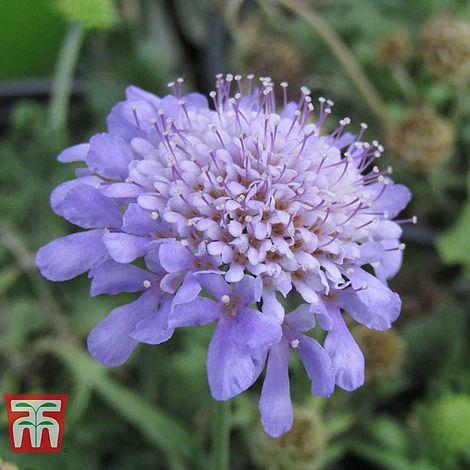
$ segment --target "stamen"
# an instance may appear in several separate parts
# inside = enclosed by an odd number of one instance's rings
[[[417,224],[418,220],[417,216],[412,216],[411,218],[405,219],[395,220],[392,222],[399,224],[406,224],[408,223]]]
[[[137,109],[135,105],[131,105],[131,109],[137,126],[140,131],[141,129],[141,128],[137,113]]]
[[[284,81],[285,82],[281,82],[280,85],[282,89],[283,97],[283,107],[286,108],[287,104],[287,93],[288,83]]]
[[[406,247],[407,246],[403,243],[400,243],[397,247],[393,248],[386,249],[385,251],[387,252],[400,251],[404,251]]]

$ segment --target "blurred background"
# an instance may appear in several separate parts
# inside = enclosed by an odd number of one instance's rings
[[[269,74],[275,82],[289,81],[291,93],[303,84],[311,88],[312,94],[335,100],[333,128],[337,120],[350,115],[357,130],[361,121],[369,123],[368,139],[378,138],[387,148],[381,164],[394,166],[394,179],[409,186],[415,196],[404,217],[419,216],[418,224],[404,227],[405,263],[391,286],[403,297],[403,312],[394,329],[378,333],[355,326],[352,332],[366,355],[366,386],[352,394],[338,390],[330,400],[313,398],[299,363],[292,362],[291,377],[296,419],[292,432],[274,441],[261,431],[257,410],[260,384],[233,400],[231,468],[236,469],[470,469],[470,344],[469,340],[470,274],[470,3],[465,0],[223,0],[0,0],[0,392],[5,393],[69,393],[63,453],[57,454],[14,454],[10,451],[4,405],[0,407],[0,469],[204,469],[208,466],[210,398],[205,376],[205,352],[212,329],[198,328],[179,331],[171,342],[157,347],[140,346],[126,365],[110,371],[92,361],[83,345],[88,331],[110,310],[133,296],[89,298],[86,276],[57,285],[40,277],[33,264],[34,251],[51,239],[71,233],[75,228],[55,215],[49,207],[49,192],[61,181],[73,178],[73,165],[60,165],[54,158],[63,147],[87,140],[93,133],[103,131],[108,110],[122,98],[126,84],[135,84],[159,95],[167,93],[167,82],[184,75],[186,88],[208,93],[218,72]]]

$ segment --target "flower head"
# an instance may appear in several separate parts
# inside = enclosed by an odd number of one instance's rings
[[[287,83],[281,83],[278,91],[267,76],[256,87],[252,74],[243,82],[241,76],[219,75],[209,100],[196,93],[182,95],[182,78],[169,85],[173,93],[161,98],[132,86],[127,89],[126,100],[115,105],[108,118],[108,132],[92,137],[89,142],[66,149],[58,157],[61,162],[84,161],[85,167],[77,170],[77,179],[60,184],[50,196],[53,211],[87,230],[53,241],[38,251],[36,262],[43,275],[52,280],[66,280],[88,271],[92,280],[91,295],[142,292],[136,302],[114,309],[91,333],[87,345],[95,358],[111,366],[122,364],[139,342],[158,344],[170,338],[175,328],[217,322],[206,360],[212,397],[224,401],[252,386],[267,362],[267,372],[260,405],[263,423],[271,436],[286,432],[292,424],[292,407],[289,394],[288,361],[291,350],[296,350],[312,382],[312,393],[328,397],[336,385],[351,391],[364,381],[363,356],[343,321],[341,308],[366,327],[384,330],[399,316],[401,301],[387,286],[387,280],[399,270],[404,245],[400,244],[401,224],[415,219],[393,220],[411,199],[408,189],[391,181],[389,169],[381,170],[375,165],[384,148],[377,142],[364,140],[365,124],[356,136],[346,131],[350,118],[343,118],[334,132],[326,134],[323,127],[333,103],[320,97],[315,107],[308,88],[302,88],[298,102],[287,102]],[[307,304],[286,316],[280,299],[293,291],[299,294]],[[324,348],[305,333],[317,324],[328,333]],[[133,264],[143,257],[146,269]],[[369,264],[376,275],[361,268]]]

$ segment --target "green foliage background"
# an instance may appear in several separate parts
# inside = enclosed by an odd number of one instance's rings
[[[53,214],[48,203],[49,192],[60,182],[73,177],[73,167],[59,164],[54,158],[64,146],[83,141],[105,127],[105,115],[130,83],[164,95],[167,82],[182,74],[188,87],[208,92],[215,72],[254,72],[286,78],[293,86],[308,85],[316,96],[327,96],[337,102],[334,113],[337,120],[348,114],[356,125],[363,121],[369,122],[369,134],[387,143],[388,130],[412,108],[428,106],[453,129],[453,144],[435,161],[425,148],[426,170],[409,162],[391,141],[382,165],[393,165],[395,180],[409,185],[415,196],[405,218],[417,214],[420,223],[405,227],[404,240],[407,245],[403,269],[391,285],[404,299],[403,313],[391,335],[370,337],[361,330],[352,331],[364,340],[368,381],[364,387],[351,395],[338,389],[330,400],[310,398],[308,384],[298,363],[292,362],[291,377],[298,426],[287,436],[274,441],[260,432],[257,411],[260,384],[232,401],[232,469],[269,468],[346,469],[458,469],[470,467],[470,361],[469,356],[470,256],[470,179],[468,175],[470,152],[470,85],[457,87],[430,74],[421,59],[420,29],[431,16],[446,13],[470,23],[470,4],[463,0],[360,0],[250,1],[120,0],[89,0],[85,2],[16,0],[0,2],[0,77],[0,391],[6,393],[69,393],[63,453],[57,454],[13,454],[9,448],[4,404],[0,406],[0,458],[22,469],[209,469],[211,401],[205,376],[205,352],[211,333],[211,327],[178,331],[172,341],[157,347],[139,346],[127,365],[110,371],[93,361],[85,349],[86,334],[112,308],[133,299],[127,296],[89,298],[86,277],[55,285],[40,277],[33,264],[35,250],[51,239],[73,232],[72,226]],[[82,22],[83,34],[66,125],[50,130],[49,88],[61,43],[73,21]],[[330,42],[308,18],[311,12],[341,40],[349,58],[363,74],[358,83],[342,65]],[[380,45],[394,36],[405,39],[405,57],[394,63]],[[372,95],[358,91],[362,79],[372,86]],[[442,137],[430,131],[424,140],[429,144]],[[379,109],[373,105],[374,94],[379,98]]]

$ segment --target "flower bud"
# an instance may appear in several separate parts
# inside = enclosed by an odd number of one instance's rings
[[[326,427],[322,420],[321,416],[315,411],[301,407],[294,407],[294,423],[290,432],[277,439],[273,439],[264,433],[260,426],[255,432],[254,438],[250,440],[251,444],[250,449],[253,459],[260,468],[268,468],[274,470],[285,470],[293,468],[307,469],[316,468],[320,459],[327,447],[328,441],[328,436]]]
[[[408,35],[404,32],[400,31],[396,31],[379,42],[377,46],[377,57],[381,64],[389,68],[392,68],[406,63],[410,56],[410,47]]]
[[[290,41],[283,37],[267,33],[260,34],[261,27],[256,20],[242,26],[242,33],[245,39],[244,44],[239,44],[235,51],[235,61],[238,62],[243,73],[253,73],[259,76],[268,76],[277,84],[286,81],[291,89],[296,90],[300,88],[305,82],[307,71],[305,66],[306,62],[298,48]]]
[[[366,373],[366,379],[370,382],[375,381],[389,374],[395,370],[400,363],[402,358],[404,347],[403,341],[395,330],[378,331],[369,329],[358,325],[353,329],[352,333],[361,349],[365,357]]]
[[[431,74],[437,78],[459,86],[463,86],[470,82],[470,22],[449,16],[434,16],[424,26],[421,32],[420,49],[421,56],[424,64]]]
[[[448,121],[442,118],[429,106],[421,106],[409,110],[406,116],[394,124],[388,136],[389,145],[395,155],[407,165],[421,171],[429,171],[440,161],[451,155],[453,149],[454,139],[454,132],[453,128]]]

